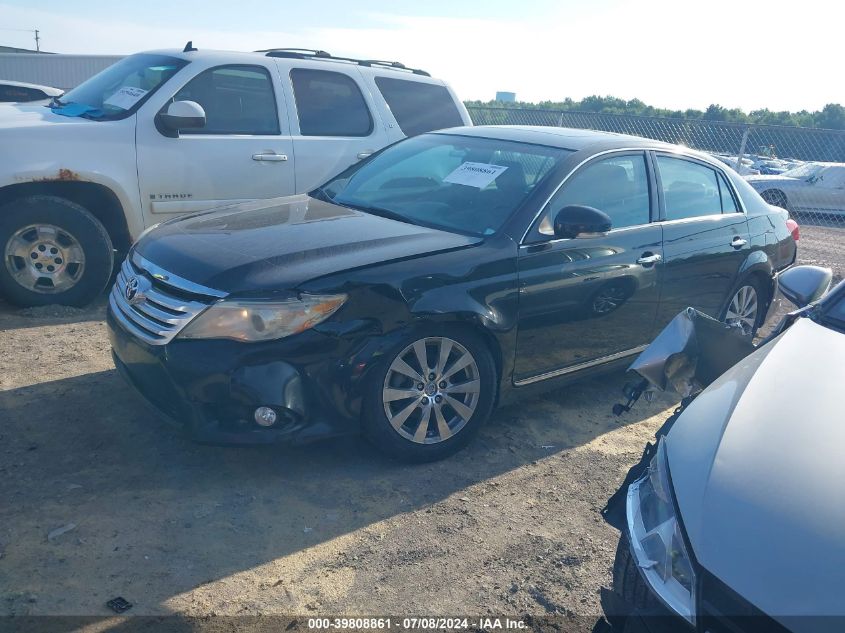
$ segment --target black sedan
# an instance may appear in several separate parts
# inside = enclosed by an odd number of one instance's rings
[[[549,387],[630,361],[680,309],[689,306],[730,321],[750,334],[764,321],[778,272],[794,262],[796,250],[783,210],[770,206],[733,171],[702,153],[639,138],[580,130],[520,127],[457,128],[407,139],[348,169],[310,194],[238,205],[170,221],[146,233],[130,252],[110,295],[108,322],[116,366],[139,391],[200,441],[231,443],[299,442],[360,431],[394,457],[418,461],[442,458],[466,445],[497,405],[537,386]]]

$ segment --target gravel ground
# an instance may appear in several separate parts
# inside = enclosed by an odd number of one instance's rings
[[[608,584],[618,534],[603,522],[598,512],[674,404],[668,398],[641,404],[620,420],[609,414],[625,379],[620,373],[590,380],[498,410],[471,448],[444,462],[416,467],[386,461],[360,440],[330,441],[295,450],[279,448],[241,449],[206,447],[188,443],[150,413],[113,370],[103,322],[104,302],[85,310],[55,307],[21,310],[0,303],[0,605],[0,615],[110,615],[104,602],[120,595],[134,604],[131,614],[237,615],[276,614],[578,615],[593,618],[600,613],[599,588]],[[845,269],[844,230],[802,226],[799,261],[834,267],[840,280]]]

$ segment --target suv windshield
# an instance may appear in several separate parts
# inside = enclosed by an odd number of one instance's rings
[[[413,223],[477,236],[494,234],[545,176],[571,150],[492,139],[440,134],[427,134],[403,141],[385,150],[366,163],[341,174],[311,194],[327,198],[338,204]]]
[[[72,116],[82,116],[98,120],[106,120],[122,118],[133,112],[163,84],[189,62],[178,58],[154,54],[136,54],[125,58],[114,64],[53,101],[51,106],[55,112]]]

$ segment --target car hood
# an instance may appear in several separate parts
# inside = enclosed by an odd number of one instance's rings
[[[15,104],[0,104],[0,129],[16,129],[23,128],[30,129],[53,124],[76,125],[91,125],[94,121],[81,117],[70,117],[56,114],[49,108],[43,105],[44,101]]]
[[[135,249],[138,254],[167,271],[204,286],[235,294],[253,294],[276,290],[294,289],[306,281],[339,272],[478,244],[482,239],[419,226],[358,211],[302,195],[289,197],[239,204],[182,218],[162,224],[141,239]]]
[[[754,175],[744,177],[752,186],[761,187],[769,187],[780,184],[787,185],[794,185],[801,182],[800,179],[778,175]]]
[[[670,472],[684,526],[697,562],[751,603],[796,631],[815,631],[820,620],[789,620],[789,616],[845,614],[841,583],[845,560],[845,461],[842,457],[845,444],[845,419],[842,414],[841,393],[845,378],[845,336],[803,317],[774,341],[751,354],[702,392],[680,417],[666,438]]]

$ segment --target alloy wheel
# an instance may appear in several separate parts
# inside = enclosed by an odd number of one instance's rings
[[[479,402],[480,386],[480,374],[476,360],[466,348],[456,341],[443,337],[427,337],[416,341],[404,348],[395,358],[388,369],[382,389],[382,400],[386,417],[396,432],[405,439],[422,444],[436,444],[449,439],[461,431],[474,414]]]
[[[757,324],[758,312],[758,298],[756,289],[750,285],[744,285],[738,289],[732,298],[728,306],[725,318],[727,324],[740,326],[745,335],[752,335]]]
[[[625,302],[626,298],[626,294],[625,289],[620,286],[610,286],[597,294],[593,301],[593,312],[596,314],[606,314],[612,312]]]
[[[23,227],[13,234],[5,245],[4,258],[8,270],[14,280],[23,287],[31,291],[44,294],[50,294],[64,291],[75,285],[81,279],[85,266],[85,254],[78,240],[67,231],[51,224],[38,224]]]

